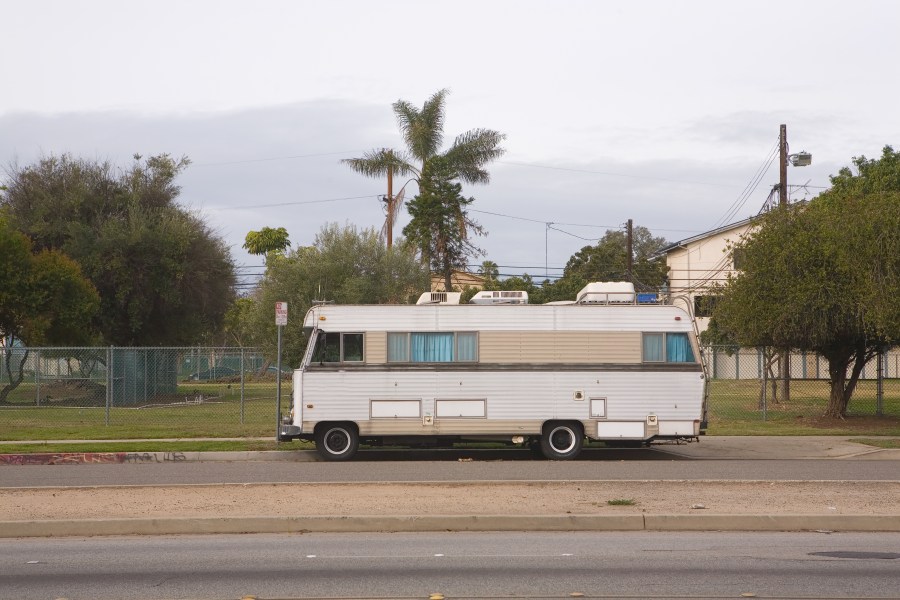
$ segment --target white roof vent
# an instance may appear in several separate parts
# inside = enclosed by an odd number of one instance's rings
[[[474,297],[469,300],[470,304],[488,305],[495,304],[528,304],[528,295],[526,291],[512,290],[507,291],[482,291],[477,293]]]
[[[426,292],[421,295],[416,303],[417,305],[440,304],[449,304],[458,305],[460,302],[461,292],[447,292],[441,291],[439,292]]]
[[[635,300],[635,291],[633,283],[629,282],[594,282],[586,285],[576,296],[576,303],[581,304],[634,304]]]

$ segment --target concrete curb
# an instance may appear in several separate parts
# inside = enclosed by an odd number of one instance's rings
[[[474,531],[820,531],[900,532],[900,515],[661,515],[581,515],[525,516],[500,515],[490,516],[467,515],[425,516],[344,516],[125,519],[101,519],[38,521],[0,521],[0,538],[126,535],[222,534],[251,533],[324,533]]]
[[[320,460],[314,451],[303,450],[299,451],[220,451],[202,452],[198,451],[188,452],[87,452],[0,454],[0,466],[84,464],[137,464],[183,462],[269,461],[294,462],[312,462]]]

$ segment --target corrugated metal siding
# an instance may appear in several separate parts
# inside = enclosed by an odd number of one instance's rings
[[[306,406],[303,417],[304,421],[340,420],[365,421],[369,420],[369,400],[374,399],[400,400],[422,398],[424,414],[433,413],[434,398],[486,399],[488,420],[570,419],[589,420],[589,398],[607,397],[607,420],[644,420],[648,414],[656,414],[660,420],[692,420],[701,418],[703,383],[700,373],[620,372],[538,372],[518,371],[505,374],[496,372],[427,372],[372,372],[304,373],[303,401]],[[583,391],[583,400],[575,400],[575,391]]]
[[[639,364],[641,360],[641,332],[584,331],[482,331],[479,335],[479,361],[483,363],[566,363],[570,364],[593,363]]]

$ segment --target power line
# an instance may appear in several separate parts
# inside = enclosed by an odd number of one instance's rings
[[[729,222],[745,204],[751,195],[756,189],[778,155],[778,142],[776,141],[775,145],[751,178],[740,194],[729,207],[724,215],[717,221],[713,227],[714,229]]]
[[[347,151],[333,152],[298,155],[252,159],[245,159],[230,161],[203,163],[192,163],[192,166],[198,167],[215,166],[222,166],[240,164],[286,160],[308,158],[337,155],[350,154],[365,152],[362,150],[349,150]]]
[[[550,166],[531,163],[523,163],[504,161],[496,161],[500,164],[536,168],[593,174],[636,179],[641,179],[699,185],[734,188],[732,184],[724,184],[704,182],[647,176],[626,174],[574,168]]]
[[[280,207],[288,206],[313,204],[352,200],[370,198],[380,198],[382,194],[370,194],[370,195],[351,197],[335,198],[318,200],[304,201],[299,201],[259,205],[253,205],[230,207],[222,207],[217,210],[231,210]]]

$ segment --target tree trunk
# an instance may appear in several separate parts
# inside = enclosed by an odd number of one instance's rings
[[[17,376],[13,379],[12,362],[13,346],[7,346],[4,351],[4,367],[10,382],[0,390],[0,404],[7,404],[7,399],[13,390],[20,385],[24,378],[24,365],[30,352],[26,349],[17,368]]]
[[[824,416],[835,418],[844,418],[846,411],[845,385],[846,381],[846,363],[839,361],[836,365],[829,359],[830,389],[829,403]]]
[[[444,277],[445,291],[450,292],[452,291],[452,271],[448,270],[445,270]]]
[[[869,358],[866,349],[864,346],[828,356],[830,383],[831,387],[829,401],[825,416],[842,419],[846,417],[847,407],[854,391],[862,370]],[[852,369],[848,380],[847,369],[852,363]]]

